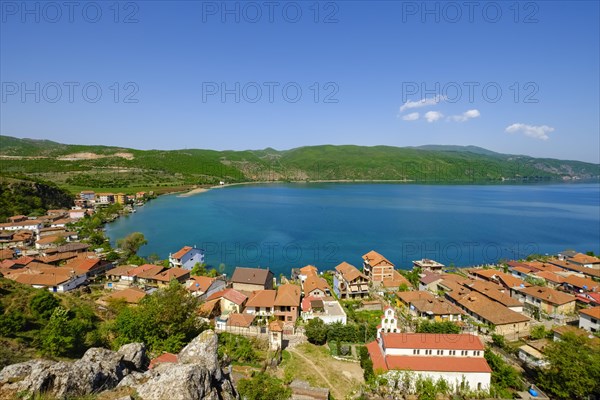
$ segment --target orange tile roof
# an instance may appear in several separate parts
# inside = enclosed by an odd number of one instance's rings
[[[581,264],[596,264],[600,263],[600,258],[599,258],[581,253],[578,253],[569,259],[572,261]]]
[[[368,262],[370,266],[374,266],[383,265],[390,266],[388,265],[394,266],[394,264],[392,263],[382,255],[379,253],[373,250],[362,256],[363,259]]]
[[[393,275],[394,276],[390,279],[388,278],[383,280],[382,285],[387,288],[392,287],[398,288],[400,286],[404,284],[408,287],[412,287],[412,284],[402,275],[396,270],[394,270]]]
[[[351,282],[360,277],[367,281],[367,277],[363,274],[354,266],[344,261],[334,268],[343,276],[346,281]]]
[[[91,271],[95,268],[101,264],[101,260],[98,258],[87,258],[77,257],[69,260],[65,265],[66,266],[74,269],[79,273],[86,273]]]
[[[316,274],[318,271],[317,267],[316,267],[312,265],[308,265],[306,266],[299,269],[299,270],[302,275]]]
[[[424,300],[432,300],[436,298],[428,291],[407,291],[405,292],[397,292],[396,295],[401,301],[405,303],[409,303],[415,300],[423,299]]]
[[[191,250],[194,248],[190,246],[184,246],[183,248],[176,252],[177,253],[172,254],[172,258],[176,259],[180,259]]]
[[[553,272],[549,271],[542,271],[535,273],[535,276],[543,279],[550,282],[560,284],[564,282],[564,277]]]
[[[70,280],[72,276],[64,274],[54,273],[56,274],[20,274],[16,277],[15,281],[24,284],[32,285],[49,286],[57,286]]]
[[[574,275],[570,275],[565,277],[563,282],[574,287],[578,289],[585,289],[589,291],[595,292],[600,290],[600,283],[596,282],[589,278],[585,278]]]
[[[207,300],[211,300],[215,299],[224,298],[238,305],[242,304],[247,300],[247,296],[240,292],[234,289],[225,289],[218,292],[212,294]]]
[[[276,294],[276,290],[258,290],[253,293],[246,303],[246,307],[274,307],[275,303]]]
[[[575,297],[566,293],[557,291],[557,290],[546,287],[536,286],[525,288],[518,288],[519,292],[526,294],[530,296],[541,300],[548,303],[559,305],[565,304],[575,300]]]
[[[582,309],[578,312],[580,312],[580,314],[584,314],[597,319],[600,319],[600,306],[597,306],[597,307]]]
[[[505,306],[493,300],[482,294],[475,292],[463,287],[462,290],[448,293],[447,294],[455,303],[469,311],[478,315],[487,321],[497,326],[502,325],[526,322],[530,320],[527,316],[511,310]]]
[[[556,259],[551,259],[549,262],[562,268],[568,270],[580,272],[586,275],[598,278],[600,278],[600,270],[591,268],[587,268],[580,265]]]
[[[484,350],[485,346],[478,336],[469,334],[440,334],[418,333],[382,333],[381,339],[385,348],[406,349],[436,349],[459,350]]]
[[[155,280],[164,282],[168,282],[174,279],[179,280],[187,275],[189,276],[190,271],[182,268],[172,267],[158,273],[151,278]]]
[[[156,275],[166,268],[165,267],[149,264],[145,264],[140,266],[129,272],[130,276],[134,276],[138,278],[147,279],[154,279]]]
[[[216,279],[211,277],[201,276],[191,276],[190,278],[191,284],[187,286],[188,290],[193,292],[198,291],[205,293]]]
[[[393,370],[429,371],[432,372],[458,372],[469,373],[467,372],[491,373],[491,369],[484,357],[452,357],[451,361],[448,357],[424,356],[387,356],[386,359],[387,368]]]
[[[230,313],[228,317],[227,326],[238,327],[242,327],[246,328],[250,326],[254,320],[256,316],[253,314]]]
[[[299,307],[300,305],[301,290],[299,286],[292,284],[286,284],[280,285],[277,289],[277,294],[275,300],[275,306],[292,306]]]
[[[269,324],[269,330],[273,332],[282,332],[284,324],[283,321],[277,320],[273,321]]]
[[[507,307],[521,307],[522,303],[517,299],[510,296],[510,293],[504,291],[504,287],[487,281],[475,280],[476,281],[466,282],[463,285],[468,288],[475,291],[480,293],[497,302]]]
[[[307,276],[307,278],[304,282],[303,286],[303,290],[306,295],[317,289],[322,290],[324,293],[331,290],[326,280],[319,276],[311,274]]]

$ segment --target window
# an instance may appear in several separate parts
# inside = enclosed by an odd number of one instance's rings
[[[468,351],[463,350],[462,352],[461,350],[461,355],[464,356],[466,356],[468,353]]]
[[[420,350],[418,349],[414,349],[413,352],[414,355],[418,355],[420,354]]]
[[[437,350],[437,355],[443,355],[443,352],[445,351],[441,350]]]
[[[394,319],[391,319],[390,322],[392,324],[394,324]]]
[[[425,351],[426,356],[427,355],[431,355],[432,354],[432,350],[428,350],[430,349],[426,350]]]
[[[591,318],[591,322],[594,324],[596,324],[598,322],[595,318]]]
[[[267,307],[265,308],[266,312],[270,312],[271,310],[271,308],[269,307]]]
[[[452,356],[456,355],[456,351],[454,350],[450,350],[449,353],[451,354],[448,354]]]

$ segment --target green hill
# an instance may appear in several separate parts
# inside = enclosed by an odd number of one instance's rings
[[[535,158],[526,156],[501,154],[473,146],[449,146],[431,145],[418,147],[362,146],[345,145],[341,146],[327,145],[302,147],[284,151],[268,148],[263,150],[223,151],[188,149],[167,151],[159,150],[142,150],[105,146],[68,145],[44,140],[21,139],[0,135],[0,174],[6,176],[23,176],[51,182],[75,192],[83,188],[129,191],[155,188],[159,190],[177,187],[204,184],[215,184],[220,182],[347,180],[384,180],[441,183],[476,183],[508,181],[528,181],[578,179],[597,179],[600,175],[600,165],[585,162]]]

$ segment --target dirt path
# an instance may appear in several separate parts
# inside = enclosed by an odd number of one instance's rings
[[[288,351],[298,356],[312,366],[312,367],[318,374],[327,384],[330,388],[333,393],[335,398],[343,398],[342,394],[338,390],[328,379],[320,370],[314,362],[299,352],[294,348],[289,348]]]

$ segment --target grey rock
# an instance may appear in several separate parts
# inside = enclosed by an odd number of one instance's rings
[[[146,346],[142,343],[132,343],[121,346],[117,353],[123,355],[123,361],[131,363],[135,370],[140,371],[147,369],[149,362],[146,352]]]
[[[209,371],[201,366],[196,364],[161,364],[151,371],[149,371],[150,378],[144,383],[135,387],[139,396],[145,400],[192,400],[209,399],[219,400],[217,389],[212,384],[212,377]]]
[[[186,346],[180,351],[178,358],[179,363],[186,364],[195,364],[200,365],[208,369],[213,377],[219,382],[222,378],[222,373],[218,357],[218,335],[212,330],[206,330],[195,338]]]

